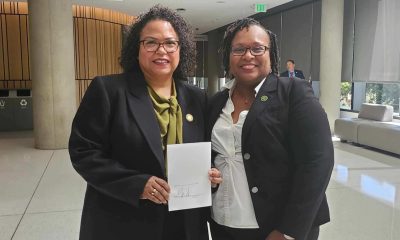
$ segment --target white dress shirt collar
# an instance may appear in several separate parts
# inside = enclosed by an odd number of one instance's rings
[[[226,83],[222,88],[222,90],[227,89],[229,89],[229,96],[231,97],[232,92],[234,88],[236,85],[236,79],[232,79],[232,80]],[[256,96],[264,82],[265,82],[266,78],[265,78],[255,87],[254,91],[255,89],[255,96]]]

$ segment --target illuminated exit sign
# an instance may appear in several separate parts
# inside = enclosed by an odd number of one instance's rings
[[[266,4],[255,4],[255,12],[266,12]]]

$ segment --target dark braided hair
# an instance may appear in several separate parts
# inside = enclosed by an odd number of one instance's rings
[[[174,11],[158,4],[151,8],[148,12],[139,15],[135,22],[130,27],[129,32],[121,51],[120,64],[124,71],[128,73],[142,73],[140,68],[138,59],[140,44],[140,34],[148,22],[155,20],[161,20],[169,22],[171,24],[178,36],[179,40],[180,61],[176,69],[173,74],[173,77],[180,79],[187,77],[195,62],[195,46],[193,33],[190,27],[181,16]]]
[[[251,26],[255,25],[260,27],[265,30],[269,37],[270,42],[269,51],[269,55],[271,63],[271,69],[273,74],[278,74],[278,68],[280,60],[279,56],[279,52],[277,42],[277,36],[272,32],[264,27],[257,21],[251,18],[245,18],[236,21],[229,26],[228,27],[225,32],[221,48],[219,50],[222,55],[223,59],[223,65],[225,72],[225,77],[233,78],[230,73],[230,69],[229,62],[231,49],[232,45],[232,41],[238,31],[239,32],[245,28],[247,29]]]

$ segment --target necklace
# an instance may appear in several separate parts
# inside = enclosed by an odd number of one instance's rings
[[[254,96],[246,97],[241,95],[236,92],[238,91],[234,91],[233,94],[234,98],[238,101],[244,103],[245,106],[249,105],[253,102],[254,98]]]

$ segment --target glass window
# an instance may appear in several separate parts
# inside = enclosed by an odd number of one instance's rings
[[[398,116],[399,112],[400,88],[400,83],[379,83],[357,82],[342,82],[341,87],[340,109],[345,109],[359,111],[362,103],[368,103],[381,104],[393,106],[393,110]]]
[[[342,82],[341,85],[341,91],[340,104],[340,108],[343,109],[347,109],[351,110],[352,108],[352,86],[351,82]]]
[[[399,113],[399,108],[400,88],[400,84],[398,83],[366,83],[366,85],[365,102],[370,103],[382,104],[394,106],[393,107],[394,112]]]

